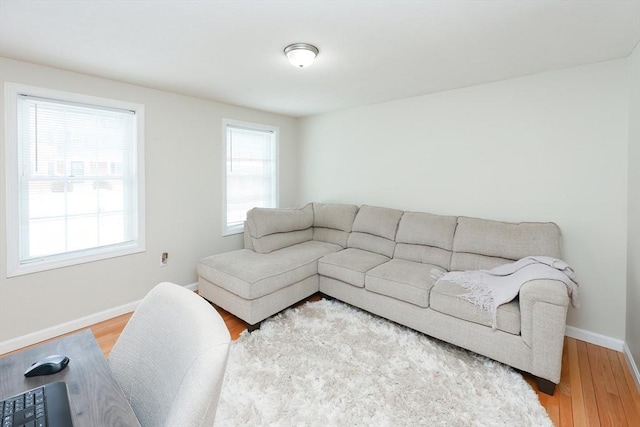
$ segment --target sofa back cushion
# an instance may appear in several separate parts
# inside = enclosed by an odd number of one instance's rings
[[[247,221],[245,219],[244,224],[244,228],[243,237],[244,247],[245,249],[249,249],[253,251],[255,251],[254,249],[252,240]]]
[[[445,216],[414,212],[404,212],[400,220],[395,240],[397,242],[393,258],[436,265],[448,270],[450,266],[454,235],[457,223],[457,216]]]
[[[351,248],[355,248],[365,250],[387,256],[392,258],[395,247],[395,237],[399,221],[404,211],[386,208],[369,206],[363,205],[358,211],[353,224],[352,231],[348,239],[347,246]]]
[[[538,255],[543,255],[561,258],[561,235],[559,227],[554,223],[536,223],[532,222],[518,223],[511,223],[464,217],[459,217],[453,241],[453,251],[450,270],[465,270],[488,269],[529,256]]]
[[[301,208],[285,209],[263,208],[253,208],[247,212],[247,219],[246,223],[248,227],[252,245],[254,250],[259,253],[269,253],[285,247],[311,240],[313,237],[313,208],[311,204],[308,204]]]
[[[352,228],[355,217],[358,211],[357,205],[313,203],[314,220],[313,223],[313,238],[314,240],[337,244],[345,248],[347,247],[347,241]]]

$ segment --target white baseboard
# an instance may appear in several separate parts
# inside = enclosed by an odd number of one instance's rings
[[[634,377],[639,393],[640,391],[640,371],[637,364],[634,360],[630,350],[626,342],[625,341],[624,347],[624,351],[627,361],[629,367],[631,372]]]
[[[624,341],[619,339],[614,338],[578,328],[570,326],[566,326],[565,331],[566,336],[577,339],[610,349],[621,352],[623,351]]]
[[[25,335],[8,340],[0,342],[0,355],[43,341],[71,332],[82,329],[97,323],[134,311],[141,300],[138,300],[80,318]],[[189,290],[196,291],[198,288],[198,283],[183,286]]]
[[[8,340],[0,342],[0,354],[4,354],[48,339],[81,329],[85,328],[94,324],[134,311],[140,301],[135,301],[81,318],[21,336]]]

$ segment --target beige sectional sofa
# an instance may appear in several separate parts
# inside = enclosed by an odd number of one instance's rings
[[[565,323],[569,300],[565,283],[552,280],[533,280],[523,285],[518,298],[498,308],[496,329],[492,328],[490,315],[461,297],[467,291],[455,283],[435,280],[432,276],[433,271],[455,271],[488,269],[535,254],[561,258],[561,236],[559,228],[554,223],[509,223],[465,217],[446,216],[369,206],[314,203],[295,209],[275,209],[255,208],[248,212],[245,227],[245,249],[206,257],[198,262],[199,292],[203,297],[253,325],[303,299],[319,291],[324,294],[434,337],[486,356],[537,376],[539,389],[551,395],[560,378]]]

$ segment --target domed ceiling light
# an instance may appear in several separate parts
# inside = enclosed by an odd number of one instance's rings
[[[310,44],[304,43],[295,43],[288,46],[283,50],[285,54],[292,65],[298,68],[302,68],[310,66],[312,64],[319,52],[318,48]]]

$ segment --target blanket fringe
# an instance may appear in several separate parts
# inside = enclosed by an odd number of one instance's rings
[[[444,280],[457,284],[468,291],[459,297],[474,304],[490,314],[492,327],[495,331],[497,327],[497,313],[498,305],[504,304],[513,299],[518,293],[521,286],[528,281],[538,279],[558,280],[566,285],[568,294],[574,307],[579,307],[578,285],[573,270],[564,261],[546,256],[530,256],[521,259],[517,262],[501,265],[490,270],[475,270],[444,272],[438,269],[431,269],[431,276],[435,281],[435,285]]]
[[[469,292],[460,295],[459,297],[475,305],[479,308],[490,314],[491,326],[493,330],[497,329],[497,308],[494,302],[495,300],[492,290],[486,284],[486,280],[479,271],[448,272],[448,273],[433,269],[431,271],[431,277],[436,280],[436,284],[443,279],[457,284]]]

